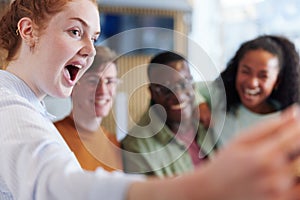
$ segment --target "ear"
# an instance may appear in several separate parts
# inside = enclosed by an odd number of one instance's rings
[[[17,31],[20,35],[20,37],[24,40],[26,44],[30,46],[31,48],[34,47],[37,40],[37,37],[35,33],[36,31],[33,21],[29,18],[27,17],[23,17],[25,18],[21,18],[18,23],[18,27]]]

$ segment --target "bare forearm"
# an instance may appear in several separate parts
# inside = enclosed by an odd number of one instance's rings
[[[185,199],[194,200],[204,199],[207,200],[214,200],[220,198],[215,197],[216,194],[220,195],[220,193],[215,191],[215,188],[211,186],[209,178],[205,173],[206,170],[203,169],[195,173],[176,178],[160,180],[161,179],[155,179],[144,182],[140,182],[132,184],[129,190],[127,200],[141,200],[139,199],[148,200],[170,200],[168,199],[177,200],[187,200]]]

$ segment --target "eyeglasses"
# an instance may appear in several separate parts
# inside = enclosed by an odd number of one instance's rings
[[[121,81],[117,78],[115,77],[101,78],[97,77],[99,76],[90,76],[85,79],[85,82],[90,86],[96,87],[103,84],[107,87],[110,88],[116,87],[120,82]]]
[[[177,82],[171,84],[171,83],[164,84],[164,85],[154,83],[150,86],[154,89],[154,91],[162,95],[168,96],[174,94],[174,92],[182,91],[186,91],[193,88],[194,82],[192,78],[186,78],[188,79],[183,79]]]

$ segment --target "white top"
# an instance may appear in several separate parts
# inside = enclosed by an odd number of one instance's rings
[[[261,114],[255,113],[251,111],[244,106],[243,105],[239,105],[236,111],[235,116],[232,112],[227,112],[226,118],[225,121],[221,134],[219,134],[219,138],[218,142],[221,146],[225,145],[240,134],[242,130],[254,125],[254,124],[277,115],[281,112],[279,111],[268,114]]]
[[[92,199],[121,200],[126,196],[127,190],[131,182],[138,180],[144,180],[144,176],[126,175],[120,172],[111,173],[107,172],[100,168],[94,172],[89,172],[82,170],[74,155],[70,150],[54,126],[51,121],[51,116],[46,110],[42,102],[39,101],[27,85],[17,77],[6,71],[0,70],[0,200],[26,200],[35,199],[48,200],[58,199],[67,200]]]

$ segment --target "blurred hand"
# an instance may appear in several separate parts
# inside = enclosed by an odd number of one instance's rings
[[[300,148],[300,138],[299,107],[294,107],[283,113],[280,117],[259,124],[250,129],[245,131],[246,133],[236,139],[228,146],[221,150],[211,164],[208,170],[211,175],[211,179],[215,181],[215,185],[222,195],[222,199],[264,200],[269,199],[295,199],[292,197],[300,197],[300,190],[294,185],[296,178],[293,163],[295,159],[299,156]]]
[[[174,179],[168,179],[152,181],[141,183],[136,183],[131,187],[128,199],[150,199],[199,200],[199,199],[212,200],[298,200],[300,196],[300,187],[297,183],[297,175],[295,161],[299,159],[300,151],[300,116],[298,107],[293,106],[281,115],[252,127],[236,138],[224,148],[220,150],[212,160],[202,165],[192,173],[178,177]]]

